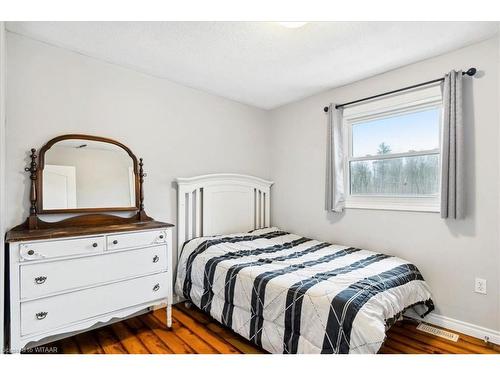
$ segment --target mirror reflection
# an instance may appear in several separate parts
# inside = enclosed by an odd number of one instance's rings
[[[73,139],[60,141],[52,146],[45,154],[45,160],[43,172],[43,210],[58,209],[135,207],[135,178],[132,159],[125,150],[118,146],[104,142],[88,140]]]

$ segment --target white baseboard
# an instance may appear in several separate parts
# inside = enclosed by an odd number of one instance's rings
[[[497,331],[448,317],[433,313],[428,314],[425,318],[421,318],[410,310],[405,315],[415,319],[423,321],[443,328],[452,330],[483,340],[488,341],[500,345],[500,331]]]

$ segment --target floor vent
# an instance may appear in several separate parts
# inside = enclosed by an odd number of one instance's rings
[[[459,335],[430,325],[424,323],[420,323],[417,327],[417,330],[424,332],[443,338],[456,342],[458,341]]]

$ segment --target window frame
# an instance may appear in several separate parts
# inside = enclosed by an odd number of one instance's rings
[[[428,212],[440,212],[441,153],[442,143],[442,129],[443,107],[441,89],[441,85],[433,85],[371,101],[344,109],[342,126],[344,137],[343,143],[344,149],[344,180],[346,204],[346,208],[411,211]],[[440,108],[441,112],[439,127],[439,147],[436,149],[403,153],[357,157],[352,156],[353,150],[352,127],[360,122],[420,111],[433,108]],[[374,160],[382,160],[403,157],[419,156],[420,155],[438,155],[438,173],[439,185],[437,194],[413,196],[401,195],[373,195],[351,194],[350,165],[351,161]]]

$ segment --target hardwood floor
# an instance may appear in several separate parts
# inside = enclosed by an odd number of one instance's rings
[[[70,354],[82,353],[87,354],[151,354],[250,354],[265,353],[260,349],[195,308],[186,309],[182,303],[173,307],[173,326],[171,330],[165,328],[165,310],[159,310],[95,330],[84,333],[33,349],[33,353],[53,353],[54,349],[59,353]],[[388,333],[388,338],[379,353],[388,354],[401,354],[405,353],[418,354],[483,353],[500,354],[500,347],[492,344],[486,344],[481,340],[461,334],[458,342],[451,341],[418,331],[414,322],[405,320],[396,324]]]
[[[447,331],[455,333],[459,335],[459,340],[455,342],[420,331],[416,329],[418,323],[408,320],[404,320],[396,323],[388,332],[387,338],[379,353],[386,354],[500,354],[500,346],[491,343],[487,344],[482,340],[453,331],[447,329]]]

